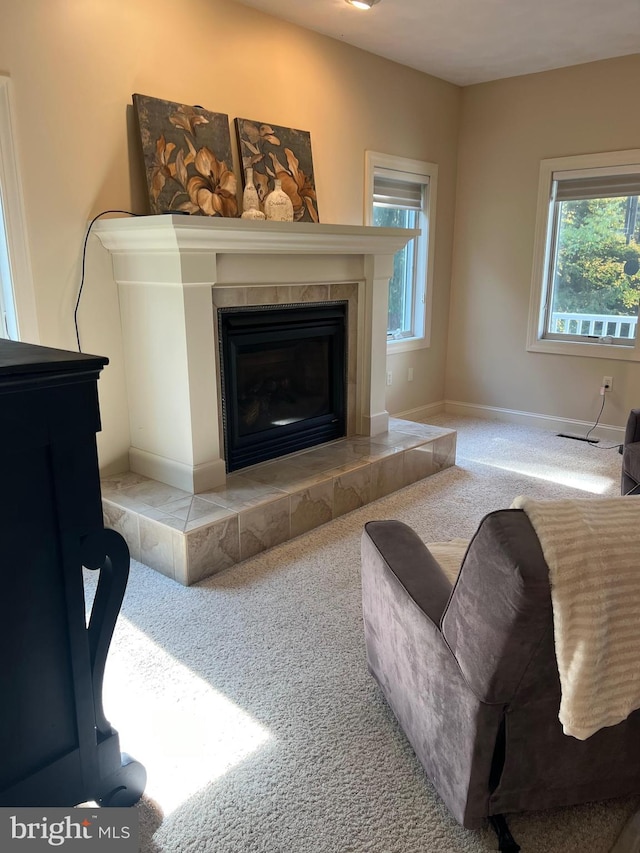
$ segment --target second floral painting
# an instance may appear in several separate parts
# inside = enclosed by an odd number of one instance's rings
[[[254,181],[261,205],[269,192],[274,189],[276,179],[280,180],[282,189],[292,201],[294,221],[319,222],[311,149],[310,133],[255,120],[236,118],[235,123],[243,172],[243,185],[246,180],[246,170],[252,167]]]
[[[234,217],[238,215],[236,176],[233,171],[229,120],[226,114],[210,112],[201,107],[185,105],[134,93],[133,100],[138,117],[151,209],[154,214],[175,210],[200,215]]]

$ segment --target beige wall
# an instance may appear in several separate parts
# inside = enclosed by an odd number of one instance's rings
[[[640,363],[529,352],[525,350],[540,159],[633,148],[640,146],[640,112],[637,108],[637,82],[640,77],[640,56],[632,56],[469,87],[463,90],[451,307],[446,378],[447,399],[594,422],[600,407],[599,386],[603,375],[614,375],[614,387],[603,414],[602,423],[624,425],[630,407],[640,405]]]
[[[364,156],[366,149],[439,163],[440,174],[433,347],[393,360],[414,366],[416,378],[409,386],[397,379],[389,405],[397,411],[423,405],[443,397],[454,199],[456,147],[461,92],[459,88],[225,0],[0,0],[0,70],[12,77],[18,153],[24,185],[25,206],[42,344],[70,348],[75,346],[72,317],[79,280],[81,247],[88,219],[105,208],[123,208],[146,213],[146,192],[130,98],[136,92],[189,104],[194,102],[214,111],[310,130],[321,222],[362,225]],[[112,360],[100,381],[103,433],[100,439],[101,464],[111,470],[123,467],[128,440],[117,296],[108,283],[109,260],[93,238],[88,255],[88,274],[80,313],[83,350],[106,355]]]
[[[321,221],[356,225],[362,223],[364,151],[369,149],[440,164],[431,348],[389,357],[394,383],[388,390],[387,405],[392,413],[415,410],[444,399],[590,421],[597,415],[601,375],[615,376],[603,421],[623,425],[628,409],[640,401],[640,366],[630,363],[527,352],[525,347],[539,162],[542,158],[639,147],[640,113],[633,107],[640,55],[469,87],[464,90],[226,0],[22,0],[0,0],[0,70],[12,76],[15,126],[42,344],[74,348],[72,315],[79,281],[82,241],[89,218],[109,207],[146,211],[146,193],[131,102],[132,92],[203,105],[212,110],[304,128],[311,133]],[[86,286],[80,313],[83,348],[111,358],[99,384],[104,431],[100,439],[101,463],[112,471],[125,465],[128,434],[117,295],[109,280],[110,259],[93,238],[89,245]],[[414,382],[407,382],[408,367],[413,367]]]

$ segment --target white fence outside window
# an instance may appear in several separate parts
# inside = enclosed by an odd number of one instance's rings
[[[553,334],[565,334],[596,337],[608,337],[630,339],[635,339],[638,319],[637,315],[629,316],[553,312],[551,316],[551,325],[549,332]]]

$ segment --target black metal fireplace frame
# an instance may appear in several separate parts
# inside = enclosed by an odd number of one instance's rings
[[[348,301],[218,308],[218,327],[222,401],[222,415],[227,473],[249,466],[343,437],[346,433],[347,343]],[[329,413],[292,424],[261,431],[257,441],[256,434],[244,436],[240,433],[237,408],[230,404],[238,385],[236,368],[238,351],[252,347],[275,345],[286,340],[300,338],[302,332],[308,339],[315,336],[327,338],[330,345],[330,385],[331,409]],[[269,313],[269,325],[265,327],[265,312]]]

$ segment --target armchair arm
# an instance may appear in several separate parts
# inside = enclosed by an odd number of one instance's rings
[[[393,520],[386,521],[372,521],[365,524],[365,532],[398,581],[413,600],[435,625],[439,625],[453,587],[442,569],[418,535],[406,524]]]
[[[503,705],[486,705],[474,694],[444,638],[438,625],[452,586],[430,552],[411,529],[397,521],[367,523],[362,538],[362,581],[363,623],[368,667],[415,751],[420,762],[457,821],[468,828],[479,828],[488,814],[490,793],[488,783],[494,749],[503,716]]]
[[[631,409],[626,425],[624,443],[626,445],[631,444],[640,440],[640,409]]]

